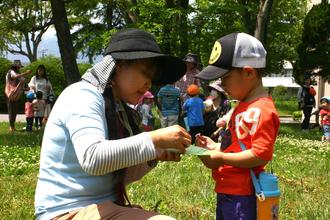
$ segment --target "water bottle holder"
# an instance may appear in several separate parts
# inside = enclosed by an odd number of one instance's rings
[[[266,198],[265,197],[264,193],[261,191],[260,193],[256,193],[256,196],[259,200],[261,202],[265,201]]]

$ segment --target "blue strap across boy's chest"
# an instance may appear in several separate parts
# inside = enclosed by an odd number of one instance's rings
[[[264,200],[264,194],[261,188],[258,180],[252,169],[249,169],[251,178],[255,189],[256,195],[260,200]],[[240,146],[242,151],[245,151],[246,149],[245,145],[241,142],[239,140],[239,144]]]

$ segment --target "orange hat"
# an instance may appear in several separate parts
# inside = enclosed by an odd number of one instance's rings
[[[199,94],[199,87],[197,85],[193,84],[192,84],[188,86],[187,91],[188,95],[193,96],[194,96],[198,94]]]

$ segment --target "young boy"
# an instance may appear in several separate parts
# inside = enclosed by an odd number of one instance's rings
[[[326,141],[330,142],[330,102],[327,97],[322,97],[320,101],[321,105],[321,109],[319,113],[321,121],[320,125],[321,125],[323,132],[322,141]]]
[[[187,94],[188,94],[190,98],[185,101],[182,107],[183,110],[187,112],[188,124],[190,130],[190,134],[192,138],[193,143],[194,142],[196,134],[201,133],[204,127],[204,121],[203,117],[204,113],[204,109],[205,107],[202,99],[198,97],[199,93],[199,88],[196,84],[192,84],[188,86],[187,90]]]
[[[237,99],[240,103],[234,109],[229,121],[225,136],[222,137],[220,148],[222,150],[213,150],[211,155],[201,157],[201,159],[206,166],[212,169],[213,177],[216,183],[215,190],[217,194],[217,208],[216,213],[217,219],[235,219],[256,220],[256,198],[253,185],[250,176],[249,169],[253,169],[254,173],[258,176],[265,166],[272,158],[275,142],[279,127],[279,118],[272,100],[262,86],[262,70],[266,65],[266,52],[261,42],[252,36],[244,33],[232,33],[221,38],[216,41],[210,57],[209,64],[197,77],[204,80],[213,80],[221,77],[221,86],[233,99]],[[219,145],[206,136],[199,136],[195,139],[197,145],[211,149],[219,149]],[[240,146],[240,142],[246,146],[247,150],[243,152]]]

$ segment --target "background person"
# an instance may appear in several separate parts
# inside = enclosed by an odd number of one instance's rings
[[[16,81],[17,85],[19,81],[25,81],[25,77],[33,72],[30,71],[32,70],[28,70],[25,72],[20,74],[19,71],[22,66],[20,61],[15,61],[15,62],[10,68],[6,75],[6,83],[9,81]],[[16,118],[18,111],[18,102],[19,100],[14,101],[10,101],[7,96],[6,99],[6,101],[8,110],[9,122],[9,131],[11,132],[15,131],[15,126]]]
[[[189,97],[186,92],[189,85],[194,84],[200,87],[200,83],[198,79],[194,77],[200,72],[197,68],[198,64],[199,64],[198,57],[196,54],[188,53],[183,59],[183,60],[186,64],[186,72],[184,76],[178,81],[176,82],[175,87],[177,87],[178,88],[180,92],[180,96],[182,101],[183,104]]]
[[[44,107],[43,121],[47,121],[48,118],[51,110],[52,105],[54,101],[54,93],[51,82],[48,78],[45,66],[43,65],[39,65],[36,70],[35,76],[32,77],[28,85],[31,88],[29,89],[35,92],[33,93],[37,93],[39,91],[43,92],[42,93],[42,98],[41,98],[46,104],[45,109]]]
[[[25,112],[26,122],[26,126],[25,130],[29,132],[31,132],[33,127],[34,114],[33,103],[34,97],[34,93],[32,92],[28,92],[26,95],[25,109],[24,114]]]
[[[330,142],[330,100],[326,97],[322,97],[320,101],[321,107],[319,114],[320,116],[321,121],[320,123],[323,133],[321,140],[324,141]]]
[[[148,91],[140,98],[140,103],[138,109],[142,117],[142,122],[143,130],[146,131],[152,131],[153,129],[153,116],[151,110],[153,102],[154,97],[152,93]]]
[[[42,99],[43,95],[44,94],[40,91],[37,91],[36,95],[36,99],[33,100],[34,117],[35,119],[35,128],[38,130],[42,128],[44,115],[45,113],[46,103],[44,99]]]
[[[150,89],[152,84],[161,85],[172,83],[181,78],[185,71],[185,64],[179,59],[169,55],[162,54],[154,37],[147,32],[137,29],[125,29],[113,35],[107,48],[103,60],[92,67],[82,76],[82,81],[73,84],[66,88],[57,99],[45,128],[40,159],[40,168],[35,197],[35,210],[37,219],[69,218],[84,219],[174,219],[154,212],[130,207],[125,189],[125,185],[140,178],[155,165],[155,160],[174,161],[180,161],[180,154],[164,151],[168,147],[177,149],[182,153],[191,142],[191,138],[185,130],[177,125],[149,132],[140,133],[141,120],[138,112],[125,104],[136,105],[143,94]]]
[[[215,111],[217,114],[218,118],[223,117],[231,108],[226,92],[221,88],[221,80],[216,80],[208,85],[208,88],[210,92],[209,95],[211,96],[207,97],[212,100]]]
[[[310,119],[312,112],[313,108],[314,108],[316,103],[315,98],[316,93],[315,89],[311,86],[311,82],[312,82],[310,75],[306,75],[304,78],[304,82],[303,86],[300,87],[298,93],[298,102],[300,109],[302,109],[304,115],[304,119],[301,125],[301,129],[306,132],[309,129]]]
[[[160,89],[157,95],[161,110],[161,127],[163,128],[174,125],[178,124],[179,110],[180,109],[179,105],[181,104],[180,97],[180,91],[172,84],[167,84]]]
[[[208,87],[210,96],[208,97],[207,98],[207,103],[211,103],[210,101],[212,101],[212,107],[204,114],[204,119],[205,123],[203,131],[203,135],[208,136],[215,141],[217,141],[219,137],[220,131],[216,124],[217,120],[225,115],[230,109],[230,104],[225,92],[220,86],[221,80],[216,80],[216,81],[209,84]]]
[[[205,107],[202,99],[198,97],[199,93],[199,88],[197,85],[193,84],[187,87],[187,94],[188,94],[190,98],[186,100],[182,107],[183,110],[187,112],[189,131],[192,138],[193,143],[195,139],[195,135],[202,132],[204,127],[204,117],[203,119],[204,111]]]

